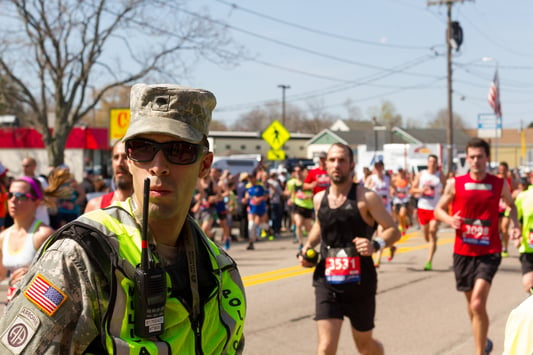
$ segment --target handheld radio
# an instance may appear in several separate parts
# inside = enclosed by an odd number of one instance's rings
[[[163,269],[156,265],[149,255],[148,244],[148,217],[150,182],[150,178],[144,179],[142,229],[141,258],[141,266],[136,268],[134,276],[135,287],[134,290],[135,314],[135,334],[140,337],[145,338],[152,337],[163,333],[164,329],[164,312],[166,301],[166,275]]]

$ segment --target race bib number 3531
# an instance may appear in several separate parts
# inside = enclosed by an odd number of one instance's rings
[[[335,257],[327,257],[325,261],[325,275],[328,282],[332,284],[341,284],[348,283],[359,282],[361,277],[360,272],[360,256],[345,256],[343,257],[337,256]]]

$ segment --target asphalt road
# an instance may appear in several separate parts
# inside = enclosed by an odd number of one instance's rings
[[[427,246],[418,230],[411,230],[398,244],[398,251],[393,261],[389,262],[384,258],[378,272],[378,288],[375,336],[384,343],[386,354],[474,354],[474,345],[464,295],[456,291],[452,267],[452,230],[444,229],[439,232],[439,245],[433,265],[434,271],[422,271],[427,253]],[[245,250],[246,243],[233,243],[230,253],[238,262],[246,288],[248,311],[245,328],[246,344],[245,353],[254,355],[269,354],[316,354],[316,326],[314,320],[314,290],[311,284],[311,269],[300,268],[295,257],[297,249],[291,237],[287,236],[273,241],[262,241],[256,244],[256,249],[252,251]],[[518,252],[510,249],[510,256],[504,259],[494,280],[488,302],[490,322],[489,336],[494,342],[494,354],[502,354],[505,325],[509,312],[528,296],[522,289]],[[351,335],[349,322],[345,320],[337,354],[357,354]]]
[[[384,344],[386,354],[414,355],[443,354],[474,354],[474,348],[470,325],[466,311],[464,295],[456,291],[452,268],[452,231],[444,229],[439,232],[439,247],[433,264],[434,271],[422,271],[427,253],[427,246],[419,232],[413,229],[399,242],[396,256],[392,262],[386,261],[387,249],[378,272],[378,288],[375,336]],[[257,355],[316,354],[316,326],[314,320],[314,290],[311,284],[312,269],[305,269],[299,266],[295,257],[297,249],[291,237],[287,235],[273,241],[264,240],[257,243],[254,251],[248,251],[244,242],[233,243],[229,253],[238,263],[246,288],[248,311],[245,327],[246,344],[245,354]],[[490,323],[489,337],[494,341],[494,354],[502,354],[505,324],[510,311],[527,297],[521,286],[521,277],[517,251],[512,248],[509,257],[504,259],[494,280],[488,304]],[[348,321],[344,323],[338,350],[339,355],[357,353],[351,335]],[[3,301],[6,286],[0,284],[0,297]]]

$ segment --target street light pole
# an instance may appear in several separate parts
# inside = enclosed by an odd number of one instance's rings
[[[290,86],[288,85],[281,84],[277,87],[282,89],[282,125],[285,126],[285,91],[288,89],[290,89]]]

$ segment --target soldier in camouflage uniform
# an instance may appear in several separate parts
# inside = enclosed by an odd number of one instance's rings
[[[0,354],[235,354],[243,351],[243,327],[246,308],[244,290],[235,262],[205,236],[194,220],[187,215],[197,179],[208,174],[214,156],[208,149],[207,136],[211,113],[216,104],[215,97],[208,91],[172,85],[152,85],[136,84],[131,91],[131,122],[125,137],[129,169],[133,177],[134,195],[124,202],[115,202],[112,206],[87,213],[55,233],[41,249],[25,277],[18,285],[13,297],[0,321]],[[138,281],[146,272],[146,264],[150,271],[162,276],[158,280],[163,282],[163,287],[152,287],[155,283]],[[143,247],[149,256],[146,262],[141,258]],[[149,200],[147,209],[143,210],[145,198]],[[143,188],[148,186],[147,195],[143,195]],[[150,312],[142,313],[145,306]]]

